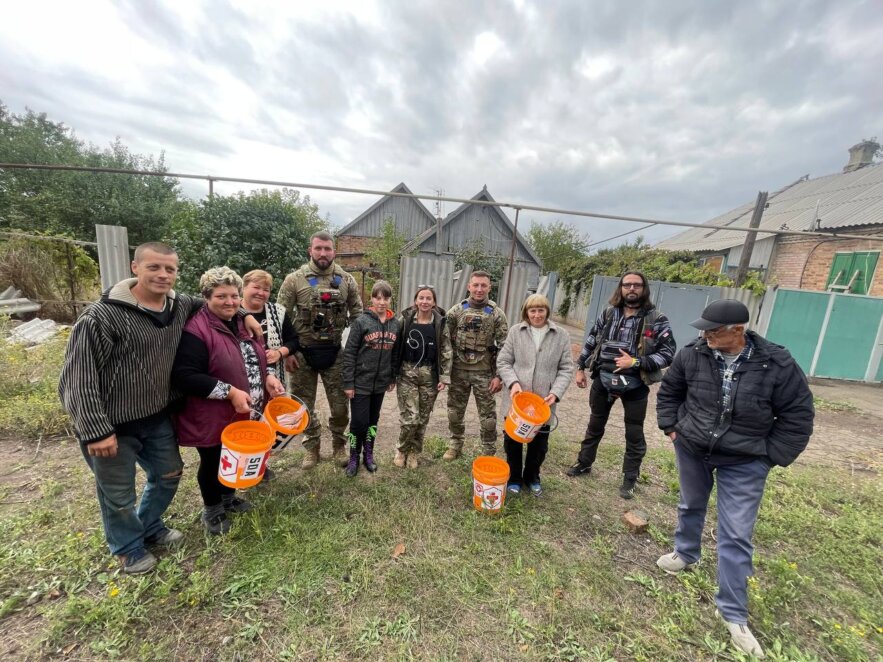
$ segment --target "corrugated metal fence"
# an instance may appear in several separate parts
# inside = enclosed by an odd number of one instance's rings
[[[128,243],[127,228],[122,226],[96,225],[97,247],[98,251],[100,276],[102,290],[105,290],[118,282],[131,276],[130,266],[131,262]]]
[[[400,277],[400,288],[397,308],[401,310],[411,305],[415,293],[419,285],[431,285],[435,289],[437,304],[446,310],[458,300],[458,289],[455,283],[453,258],[449,256],[438,256],[426,253],[422,253],[414,256],[403,256],[401,260]]]
[[[768,323],[761,328],[762,334],[773,342],[786,346],[805,372],[810,376],[878,382],[883,380],[883,298],[827,292],[816,292],[779,288],[768,292],[771,312]]]

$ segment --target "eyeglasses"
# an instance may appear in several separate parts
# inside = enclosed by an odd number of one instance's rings
[[[622,283],[621,287],[624,289],[642,289],[643,287],[643,283]]]
[[[419,284],[417,287],[418,291],[421,290],[428,289],[434,292],[435,290],[434,286],[427,284]]]

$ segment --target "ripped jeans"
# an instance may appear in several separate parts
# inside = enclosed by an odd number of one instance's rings
[[[83,454],[95,477],[97,493],[107,542],[112,555],[126,555],[145,549],[145,542],[160,535],[166,530],[162,517],[177,491],[183,466],[176,438],[169,416],[164,412],[116,426],[118,450],[114,458],[89,456],[87,446],[82,446]],[[148,478],[136,509],[136,464],[141,466]]]

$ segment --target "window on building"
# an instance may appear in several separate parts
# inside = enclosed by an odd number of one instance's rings
[[[719,273],[723,271],[724,261],[724,255],[716,255],[714,256],[701,257],[698,262],[701,267],[702,265],[711,267],[714,271]]]
[[[864,251],[860,252],[839,252],[835,253],[831,268],[825,288],[830,291],[858,294],[867,294],[870,289],[879,256],[879,251]]]

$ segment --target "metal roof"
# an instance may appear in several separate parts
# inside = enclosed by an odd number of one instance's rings
[[[431,239],[435,237],[436,233],[440,229],[442,235],[468,211],[474,205],[470,202],[462,204],[446,216],[439,225],[434,225],[413,239],[403,248],[403,253],[421,249]],[[486,207],[489,212],[495,214],[507,231],[516,235],[516,244],[522,253],[538,266],[542,268],[542,261],[533,250],[520,232],[516,230],[513,223],[500,207],[495,205]],[[475,201],[496,202],[485,186],[471,200]],[[511,234],[506,238],[506,242],[511,242]]]
[[[360,214],[336,233],[339,236],[355,234],[353,230],[369,217],[384,204],[392,200],[400,200],[400,198],[387,195],[380,198],[367,209]],[[427,225],[436,223],[436,219],[418,198],[406,198],[404,200],[413,205],[413,209],[419,214],[425,217]],[[389,191],[392,193],[405,193],[413,196],[412,192],[403,181]],[[363,233],[359,236],[372,236],[373,232]]]
[[[768,229],[813,230],[818,207],[819,230],[878,225],[883,225],[883,164],[876,164],[847,173],[840,173],[798,182],[771,195],[759,227]],[[754,206],[753,200],[704,223],[702,227],[688,230],[661,242],[656,246],[670,250],[685,250],[704,251],[725,250],[745,243],[746,233],[716,229],[711,226],[732,227],[748,227]],[[759,231],[757,239],[773,236]]]

